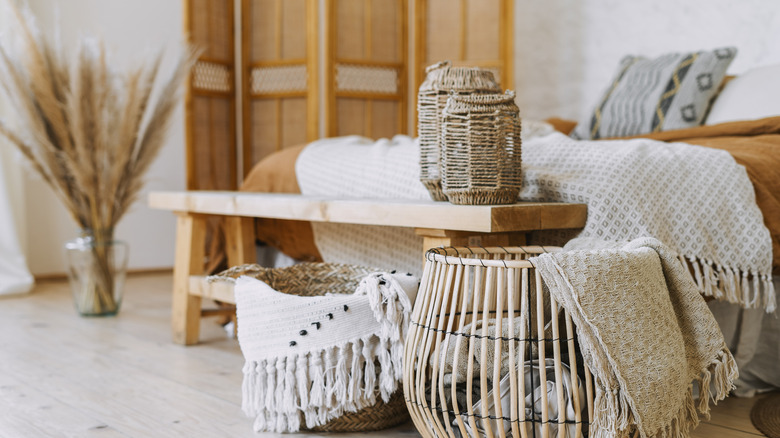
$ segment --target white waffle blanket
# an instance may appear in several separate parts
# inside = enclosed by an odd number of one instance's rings
[[[579,237],[593,237],[607,241],[626,241],[641,237],[653,237],[663,242],[690,266],[699,289],[706,295],[739,303],[747,307],[764,307],[769,311],[775,310],[775,297],[771,277],[772,252],[770,235],[755,201],[754,191],[745,171],[727,152],[681,143],[667,143],[644,139],[600,141],[577,141],[524,120],[523,157],[523,187],[520,200],[588,203],[588,220]],[[310,144],[301,154],[296,164],[296,175],[303,194],[308,195],[430,199],[419,179],[418,145],[411,137],[397,136],[390,140],[374,141],[359,137],[327,139]],[[313,223],[316,243],[325,261],[385,267],[399,266],[410,272],[420,273],[421,239],[408,229]]]
[[[296,432],[304,425],[309,428],[323,425],[347,412],[354,412],[376,404],[378,394],[386,403],[399,387],[402,376],[403,344],[413,303],[417,291],[418,277],[378,272],[367,275],[352,294],[305,297],[285,294],[254,278],[243,276],[234,281],[238,326],[238,340],[245,359],[242,406],[247,415],[255,417],[254,431]]]

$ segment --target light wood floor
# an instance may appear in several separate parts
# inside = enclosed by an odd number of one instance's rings
[[[66,281],[40,281],[31,295],[0,298],[0,438],[52,437],[267,437],[275,434],[254,434],[250,422],[240,410],[243,359],[236,341],[228,338],[220,327],[208,319],[202,323],[201,345],[186,347],[171,344],[169,331],[171,275],[167,273],[132,275],[128,280],[124,302],[118,318],[81,318],[75,314]],[[733,438],[763,436],[750,424],[749,411],[755,400],[730,398],[715,408],[711,420],[700,425],[693,435],[698,438]],[[406,426],[376,434],[385,437],[417,436],[412,426]]]

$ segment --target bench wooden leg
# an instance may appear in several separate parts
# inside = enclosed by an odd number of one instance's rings
[[[226,238],[226,249],[228,264],[229,267],[250,263],[256,263],[256,251],[255,240],[254,218],[250,217],[227,217],[225,230]]]
[[[202,274],[204,267],[204,254],[206,221],[204,216],[184,213],[177,213],[176,245],[173,284],[172,317],[172,336],[175,343],[189,345],[197,343],[199,339],[199,335],[201,311],[201,297],[189,293],[189,277],[193,275]]]

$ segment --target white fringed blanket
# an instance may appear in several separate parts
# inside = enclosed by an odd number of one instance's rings
[[[373,272],[361,281],[354,294],[305,297],[284,294],[251,277],[240,277],[234,282],[238,325],[238,340],[245,359],[242,408],[247,415],[255,417],[254,431],[297,432],[304,423],[308,429],[322,425],[346,412],[353,412],[374,405],[378,393],[386,403],[399,386],[402,376],[403,343],[418,282],[416,277]]]
[[[737,367],[715,320],[693,282],[676,257],[656,239],[642,238],[623,245],[613,243],[611,248],[592,250],[576,250],[545,254],[529,259],[539,271],[552,296],[568,311],[577,328],[578,341],[588,368],[594,375],[597,388],[591,436],[597,438],[619,438],[632,436],[637,429],[641,437],[686,438],[699,421],[690,382],[698,382],[699,394],[698,412],[708,415],[710,398],[717,401],[727,396],[737,376]],[[592,238],[579,247],[598,247],[599,243]]]
[[[580,236],[597,238],[606,241],[625,241],[641,237],[656,237],[690,265],[699,290],[707,295],[752,307],[764,306],[770,312],[775,309],[775,296],[771,278],[772,249],[770,235],[755,201],[754,191],[745,171],[727,152],[683,143],[667,143],[644,139],[600,141],[576,141],[564,135],[536,130],[539,136],[524,135],[522,144],[524,179],[520,200],[588,203],[588,220]],[[418,179],[418,147],[410,137],[397,136],[391,140],[370,141],[356,136],[312,142],[301,154],[296,165],[296,173],[303,195],[386,197],[425,199],[429,196]],[[410,230],[328,224],[314,224],[316,243],[325,261],[382,266],[388,265],[375,257],[391,252],[405,255],[410,264],[421,249],[420,239]],[[411,272],[420,272],[418,265],[403,267]],[[533,124],[524,121],[524,130]]]

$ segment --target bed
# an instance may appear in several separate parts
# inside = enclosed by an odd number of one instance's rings
[[[706,122],[700,125],[647,134],[631,135],[626,138],[645,138],[669,144],[679,142],[725,151],[745,170],[755,194],[755,203],[763,216],[763,222],[771,238],[771,268],[776,288],[780,277],[780,152],[780,90],[775,79],[780,73],[780,66],[769,66],[749,71],[726,83],[712,105]],[[743,309],[739,306],[716,300],[709,303],[741,368],[741,377],[737,391],[738,395],[750,395],[757,391],[780,387],[780,372],[775,365],[780,359],[780,325],[777,318],[767,314],[763,308]],[[316,244],[317,235],[309,222],[261,219],[256,222],[257,238],[295,260],[309,261],[322,260],[325,251]],[[262,192],[301,193],[300,174],[296,177],[296,165],[308,145],[301,145],[275,153],[257,164],[247,176],[240,190]],[[578,122],[559,119],[548,119],[547,123],[560,133],[570,134]],[[346,158],[334,156],[333,163]],[[382,168],[376,174],[381,178]]]

